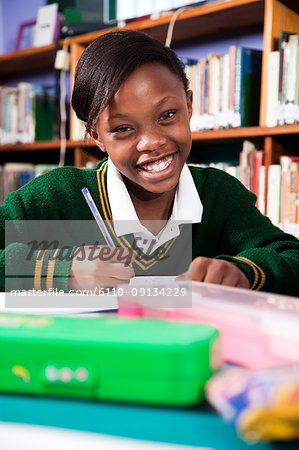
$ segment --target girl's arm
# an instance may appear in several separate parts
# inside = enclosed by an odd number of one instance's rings
[[[246,275],[251,289],[263,290],[273,292],[292,295],[299,295],[299,243],[296,238],[283,232],[279,228],[275,227],[267,217],[263,216],[255,206],[256,196],[249,191],[235,178],[217,169],[207,169],[207,176],[202,191],[203,211],[203,222],[198,228],[198,232],[193,234],[193,240],[199,239],[194,257],[204,256],[221,261],[226,261],[238,266]],[[193,265],[195,269],[194,278],[198,272],[195,260]]]

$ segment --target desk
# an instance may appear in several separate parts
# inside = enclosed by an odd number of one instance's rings
[[[187,445],[207,447],[218,450],[299,450],[299,440],[290,442],[248,445],[237,437],[234,425],[226,423],[207,406],[181,409],[143,406],[88,401],[68,400],[63,399],[6,395],[1,394],[0,399],[0,421],[52,426],[106,434],[117,436]]]

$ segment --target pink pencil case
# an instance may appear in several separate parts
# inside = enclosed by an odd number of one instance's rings
[[[197,282],[192,282],[192,307],[175,307],[178,302],[177,298],[173,298],[173,307],[163,308],[164,297],[138,296],[135,290],[126,289],[118,299],[120,317],[147,317],[175,321],[186,321],[203,323],[212,325],[220,330],[222,356],[225,361],[235,363],[253,369],[258,369],[293,363],[299,363],[299,298],[268,293],[264,293]],[[182,282],[173,282],[178,286]],[[169,307],[169,298],[166,303]]]

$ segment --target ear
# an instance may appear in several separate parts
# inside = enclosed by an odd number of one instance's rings
[[[187,100],[187,106],[189,121],[190,121],[193,111],[193,92],[192,90],[188,90],[186,94]]]
[[[102,152],[106,152],[104,145],[99,139],[98,133],[93,129],[91,129],[89,134],[92,138],[97,146],[99,147]]]

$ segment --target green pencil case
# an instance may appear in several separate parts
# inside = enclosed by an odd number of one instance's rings
[[[204,398],[204,385],[209,378],[219,367],[219,332],[211,326],[200,324],[164,322],[157,320],[121,319],[117,317],[97,318],[38,316],[23,316],[0,313],[0,391],[30,394],[97,399],[108,401],[133,402],[183,406],[194,404]]]

